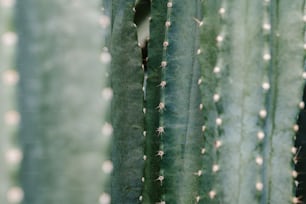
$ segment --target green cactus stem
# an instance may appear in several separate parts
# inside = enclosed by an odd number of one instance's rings
[[[80,1],[48,1],[26,0],[17,2],[17,22],[19,38],[17,65],[20,74],[19,99],[21,115],[20,137],[24,153],[24,157],[21,168],[21,181],[24,192],[24,204],[37,204],[72,203],[76,204],[95,203],[102,201],[109,201],[110,196],[104,192],[103,183],[110,172],[113,166],[104,154],[106,145],[112,132],[112,126],[105,121],[106,100],[110,99],[111,93],[105,86],[106,70],[111,58],[105,48],[100,56],[101,49],[101,27],[108,25],[107,18],[100,19],[100,1],[92,0],[84,2]]]

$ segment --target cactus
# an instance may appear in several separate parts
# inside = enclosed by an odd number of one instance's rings
[[[0,164],[0,203],[48,204],[61,203],[94,203],[107,204],[131,203],[158,204],[221,203],[230,204],[259,203],[295,204],[303,202],[303,158],[305,141],[303,89],[306,73],[304,64],[306,12],[304,0],[287,1],[269,0],[256,1],[246,0],[196,0],[192,1],[174,0],[161,1],[137,0],[44,1],[26,0],[16,2],[16,26],[11,23],[13,7],[4,7],[10,0],[1,0],[0,33],[3,39],[14,41],[14,26],[19,36],[16,56],[13,46],[0,45],[1,84],[0,95],[4,99],[0,106],[1,115],[10,114],[1,123]],[[3,155],[15,155],[15,165],[9,164]],[[6,124],[8,117],[14,123],[11,127]],[[19,78],[17,97],[15,87]],[[16,58],[16,71],[13,65]],[[299,108],[301,112],[297,121]]]

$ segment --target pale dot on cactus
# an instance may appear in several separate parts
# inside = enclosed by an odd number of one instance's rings
[[[144,93],[145,91],[145,87],[143,85],[142,90]]]
[[[158,111],[161,111],[165,109],[165,104],[162,102],[160,102],[157,108],[160,110]]]
[[[203,148],[201,150],[201,154],[205,154],[206,150],[207,149]]]
[[[215,143],[215,146],[217,149],[221,147],[222,146],[222,142],[219,140],[218,139]]]
[[[15,0],[1,0],[0,3],[2,7],[9,8],[13,7],[15,4]]]
[[[161,185],[164,179],[164,176],[161,176],[161,175],[156,179],[161,182]]]
[[[171,25],[171,23],[168,19],[165,23],[165,24],[166,27],[170,27]]]
[[[202,78],[198,79],[198,84],[199,86],[202,82]]]
[[[144,161],[148,158],[147,157],[146,155],[143,155],[143,159]]]
[[[111,60],[111,54],[109,52],[105,51],[101,53],[100,58],[101,62],[105,63],[105,64],[110,62]]]
[[[264,139],[265,135],[263,131],[259,131],[257,134],[257,138],[260,140]]]
[[[267,53],[263,55],[263,59],[266,61],[267,61],[271,59],[271,55]]]
[[[172,8],[173,5],[171,1],[170,0],[167,4],[168,9],[169,8]]]
[[[1,38],[3,44],[7,46],[11,46],[15,44],[17,41],[17,36],[15,32],[7,32],[3,34]]]
[[[24,194],[23,190],[19,187],[12,187],[12,188],[8,190],[7,195],[7,199],[9,203],[19,203],[23,200]]]
[[[105,123],[102,128],[102,134],[105,136],[111,136],[113,132],[113,128],[111,124],[107,123]]]
[[[306,42],[303,46],[303,47],[306,51]]]
[[[299,182],[295,180],[294,182],[296,187],[299,185]]]
[[[204,109],[203,108],[203,104],[200,104],[199,107],[200,110]]]
[[[220,67],[216,66],[216,68],[215,66],[213,72],[216,74],[220,72]]]
[[[195,201],[196,199],[197,204],[200,200],[200,196],[196,196]]]
[[[263,109],[264,110],[260,110],[259,115],[261,118],[266,118],[267,114],[267,111]]]
[[[19,164],[23,157],[23,155],[21,150],[16,148],[14,148],[7,150],[5,153],[5,158],[7,163],[14,165]]]
[[[210,199],[214,199],[216,195],[216,191],[212,190],[209,192],[209,195]]]
[[[18,112],[14,110],[13,110],[6,112],[4,117],[5,121],[6,124],[9,125],[16,125],[18,124],[20,120],[20,116]]]
[[[146,136],[146,131],[143,131],[143,136]]]
[[[212,166],[212,170],[215,174],[215,172],[219,171],[219,165],[215,164]]]
[[[158,135],[162,135],[165,131],[163,126],[161,126],[157,128]]]
[[[164,41],[163,44],[164,47],[168,47],[169,43],[168,41]]]
[[[298,132],[299,128],[300,127],[296,124],[292,126],[294,127],[293,128],[294,132]]]
[[[16,73],[16,71],[12,69],[7,69],[9,70],[5,70],[2,75],[2,79],[4,84],[7,85],[16,85],[16,83],[17,83],[19,79],[19,75],[17,71]]]
[[[259,182],[256,183],[256,188],[258,191],[262,191],[263,189],[263,183]]]
[[[107,101],[111,100],[113,96],[113,92],[112,88],[106,87],[108,88],[104,88],[102,91],[102,95],[103,99],[107,100]]]
[[[161,157],[161,159],[164,155],[164,151],[160,150],[157,152],[157,156]]]
[[[102,15],[99,20],[99,22],[102,27],[103,28],[107,28],[110,24],[110,18],[108,16],[104,15]]]
[[[219,12],[221,15],[225,13],[226,9],[225,11],[225,8],[221,7],[219,10]]]
[[[218,102],[220,99],[220,95],[218,94],[214,94],[213,98],[214,102]]]
[[[301,204],[302,203],[300,199],[296,197],[293,197],[292,199],[292,203],[295,204]]]
[[[306,72],[303,72],[302,75],[303,79],[306,79]]]
[[[201,49],[197,49],[197,55],[201,54],[202,50],[201,52]]]
[[[143,197],[141,196],[139,196],[139,201],[142,201],[143,199]]]
[[[265,0],[266,3],[269,3],[271,1],[269,0]]]
[[[146,108],[143,108],[143,113],[146,114]]]
[[[144,176],[143,178],[142,176],[141,181],[144,182],[145,180]]]
[[[103,162],[102,166],[102,170],[103,172],[108,174],[112,172],[113,170],[113,165],[112,161],[108,160],[107,160]]]
[[[261,166],[263,163],[263,158],[259,156],[257,156],[256,159],[256,164]]]
[[[161,67],[163,67],[163,68],[167,66],[167,62],[166,61],[162,61],[161,63]]]
[[[160,85],[163,89],[165,87],[167,83],[165,82],[167,81],[161,81]]]
[[[202,127],[202,132],[205,132],[206,128],[206,126],[204,124]]]
[[[133,12],[136,12],[136,8],[134,6],[132,9]]]
[[[198,171],[194,173],[194,175],[199,176],[203,175],[202,174],[202,170],[198,170]]]
[[[219,35],[218,35],[216,39],[218,43],[219,42],[222,42],[223,40],[223,36]]]
[[[222,124],[222,119],[221,118],[217,118],[216,120],[216,124],[219,126],[223,125]]]
[[[268,23],[264,23],[263,25],[263,29],[269,31],[271,29],[271,25]]]
[[[303,16],[303,21],[306,22],[306,15]]]
[[[299,108],[302,109],[306,108],[305,107],[305,104],[302,100],[299,104]]]
[[[297,150],[297,148],[296,147],[292,147],[291,150],[292,154],[296,154]]]
[[[268,82],[265,82],[262,84],[262,88],[266,91],[270,89],[270,84]]]
[[[133,27],[137,28],[137,26],[134,22],[133,25],[132,23]]]
[[[99,198],[99,204],[110,204],[111,202],[111,196],[107,193],[102,193]]]
[[[297,178],[298,174],[297,171],[293,170],[291,174],[293,178]]]

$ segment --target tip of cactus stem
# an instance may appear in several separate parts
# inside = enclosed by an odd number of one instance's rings
[[[112,172],[113,170],[113,165],[112,161],[108,160],[107,160],[103,162],[102,166],[102,170],[103,172],[108,174]]]
[[[208,193],[208,194],[210,198],[210,199],[214,199],[216,195],[216,191],[212,190]]]
[[[157,128],[157,132],[159,136],[160,135],[164,134],[165,130],[163,126],[161,126]]]
[[[263,158],[259,156],[257,156],[256,159],[256,164],[260,166],[263,164]]]
[[[15,187],[10,188],[7,193],[7,201],[10,203],[19,203],[23,200],[24,194],[23,190],[19,187],[15,186]]]
[[[256,190],[261,191],[263,190],[263,183],[261,182],[257,182],[256,185]]]
[[[198,171],[194,173],[194,175],[199,176],[201,176],[203,172],[201,171],[203,170],[198,170]]]
[[[111,196],[107,193],[102,193],[99,198],[99,204],[110,204],[111,202]]]
[[[257,134],[257,138],[260,140],[263,140],[265,136],[264,132],[263,131],[259,131]]]
[[[9,70],[5,70],[2,75],[2,80],[5,85],[10,85],[8,86],[16,85],[19,80],[19,76],[18,72],[14,71],[16,70],[10,69]]]
[[[221,7],[219,10],[219,14],[223,15],[226,11],[225,8]]]
[[[298,132],[299,131],[299,127],[296,123],[294,126],[293,124],[293,130],[294,132]]]
[[[264,109],[262,110],[260,110],[259,114],[260,118],[264,119],[264,117],[265,119],[267,115],[267,111]]]
[[[216,66],[216,68],[215,66],[213,72],[216,74],[220,72],[221,71],[220,67]]]

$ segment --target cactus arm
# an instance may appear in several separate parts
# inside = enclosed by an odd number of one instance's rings
[[[21,181],[25,191],[24,203],[38,204],[65,203],[79,204],[84,203],[97,203],[102,192],[102,177],[104,177],[104,156],[101,149],[104,145],[105,139],[101,132],[105,133],[104,128],[103,110],[101,96],[102,85],[101,80],[105,75],[103,66],[99,59],[101,40],[99,21],[100,11],[100,1],[74,2],[68,5],[66,1],[45,1],[27,0],[17,2],[17,19],[20,37],[19,50],[17,62],[21,77],[20,86],[21,127],[20,136],[24,152],[24,158],[22,165]],[[108,62],[109,58],[107,53],[103,58],[103,62]]]
[[[22,152],[18,145],[17,134],[19,123],[19,115],[16,102],[16,89],[19,77],[18,72],[16,71],[14,62],[15,58],[15,44],[17,40],[16,34],[14,30],[13,20],[14,2],[2,1],[0,3],[0,96],[1,100],[0,111],[0,179],[0,202],[5,204],[13,202],[18,203],[22,201],[23,194],[22,190],[19,186],[19,180],[18,176],[20,164],[22,157]]]
[[[146,110],[145,117],[145,132],[146,138],[145,153],[146,157],[144,173],[144,180],[143,203],[155,203],[160,201],[161,190],[161,186],[157,179],[159,175],[160,167],[160,162],[164,155],[159,156],[158,152],[160,149],[160,138],[156,130],[159,128],[159,118],[160,112],[159,108],[161,83],[161,71],[160,64],[163,58],[163,53],[164,35],[160,35],[160,33],[165,33],[165,28],[164,24],[167,17],[167,1],[152,1],[151,6],[150,34],[150,38],[148,42],[148,59],[147,63],[146,97],[145,106]]]
[[[136,203],[141,195],[142,185],[141,179],[143,174],[143,148],[144,144],[143,129],[144,118],[142,110],[143,108],[143,93],[142,88],[143,84],[143,72],[141,68],[141,50],[138,46],[137,41],[137,30],[133,21],[134,17],[134,1],[125,1],[123,0],[118,2],[117,8],[113,25],[111,47],[112,60],[111,69],[111,84],[114,94],[112,105],[112,124],[114,128],[114,139],[113,144],[112,159],[114,163],[114,169],[112,183],[112,195],[114,203]]]
[[[196,201],[198,195],[199,177],[197,173],[201,168],[201,147],[203,143],[203,139],[201,129],[203,123],[201,115],[200,105],[201,103],[199,89],[197,82],[200,76],[200,67],[196,60],[196,51],[198,47],[198,41],[197,37],[198,27],[198,23],[194,19],[198,18],[199,1],[192,1],[187,4],[183,1],[168,1],[167,6],[167,17],[165,35],[165,39],[169,44],[164,51],[163,60],[161,63],[162,75],[162,81],[166,81],[166,86],[161,89],[161,101],[165,106],[161,113],[159,135],[161,138],[161,150],[165,152],[161,163],[161,173],[159,180],[163,188],[163,192],[162,199],[167,203],[192,203]]]
[[[269,118],[269,122],[266,128],[269,138],[266,145],[270,145],[269,150],[264,153],[270,156],[267,173],[270,179],[269,186],[267,190],[269,194],[266,198],[272,203],[293,203],[292,187],[294,174],[292,167],[292,158],[291,149],[293,145],[294,132],[292,128],[298,112],[298,105],[302,97],[302,90],[304,83],[302,75],[303,71],[303,27],[304,25],[302,16],[303,6],[303,1],[295,1],[290,3],[283,1],[272,1],[272,6],[274,9],[273,16],[274,30],[274,38],[272,51],[271,84],[271,92],[270,99],[268,104],[271,108],[271,112]],[[281,186],[287,186],[287,188],[281,188]]]

